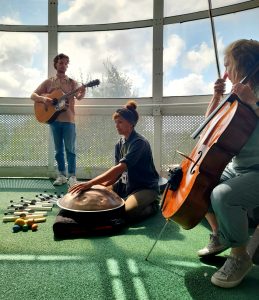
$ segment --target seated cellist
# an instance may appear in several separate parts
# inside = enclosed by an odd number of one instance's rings
[[[206,218],[211,227],[212,232],[208,246],[198,251],[200,257],[218,254],[231,247],[230,255],[222,267],[212,276],[211,281],[213,284],[224,288],[229,288],[237,286],[251,269],[253,264],[248,252],[247,251],[247,244],[249,237],[247,211],[259,206],[259,119],[258,119],[256,127],[252,134],[245,145],[240,152],[225,169],[221,177],[221,181],[213,190],[211,194],[211,210],[206,214]],[[246,85],[239,83],[241,79],[245,77],[250,69],[254,66],[259,63],[259,42],[254,40],[248,40],[242,39],[231,43],[225,50],[224,62],[227,76],[232,83],[232,93],[236,94],[240,100],[251,108],[259,118],[259,70],[251,78]],[[214,86],[214,94],[206,113],[208,115],[217,107],[225,90],[225,79],[218,79]]]

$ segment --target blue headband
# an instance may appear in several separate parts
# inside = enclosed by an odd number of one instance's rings
[[[136,113],[134,113],[134,111],[127,108],[123,108],[119,109],[115,112],[117,113],[126,120],[134,126],[137,124],[138,118]]]

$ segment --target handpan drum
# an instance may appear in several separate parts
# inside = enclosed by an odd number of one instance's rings
[[[72,213],[77,215],[84,214],[85,218],[87,215],[91,218],[96,217],[104,217],[106,218],[110,216],[112,218],[117,217],[121,217],[125,212],[125,201],[121,198],[114,192],[101,185],[95,185],[88,190],[79,192],[74,194],[68,193],[62,198],[57,201],[57,205],[62,209],[66,210]]]

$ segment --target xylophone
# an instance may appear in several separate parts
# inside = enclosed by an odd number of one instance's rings
[[[52,211],[52,208],[57,205],[57,201],[64,195],[51,194],[47,194],[45,190],[44,193],[38,194],[31,199],[26,198],[22,196],[18,201],[10,200],[10,203],[4,213],[3,221],[4,223],[9,222],[14,222],[14,226],[12,228],[12,232],[24,231],[28,231],[28,228],[35,232],[38,228],[38,223],[45,222],[48,212]]]

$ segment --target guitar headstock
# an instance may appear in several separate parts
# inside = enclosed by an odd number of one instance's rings
[[[100,84],[100,80],[98,79],[94,79],[96,80],[93,80],[83,85],[86,87],[91,87],[98,86]]]

